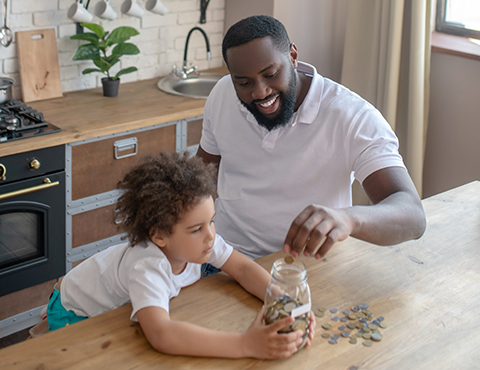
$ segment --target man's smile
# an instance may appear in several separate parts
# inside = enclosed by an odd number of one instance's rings
[[[280,104],[279,94],[277,94],[271,98],[267,100],[262,100],[264,101],[255,103],[261,113],[265,114],[270,114],[276,111],[278,108]]]

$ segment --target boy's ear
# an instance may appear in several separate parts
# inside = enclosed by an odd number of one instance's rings
[[[151,241],[159,247],[165,247],[166,243],[166,239],[163,233],[157,230],[151,233]]]

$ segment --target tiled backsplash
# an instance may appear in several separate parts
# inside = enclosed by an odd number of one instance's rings
[[[200,32],[193,32],[189,44],[188,61],[197,65],[202,69],[218,67],[222,66],[221,44],[224,30],[225,0],[211,0],[208,6],[205,24],[199,24],[200,16],[200,0],[161,0],[169,10],[167,14],[161,15],[150,12],[145,9],[146,0],[136,0],[145,11],[142,19],[122,14],[120,10],[123,0],[109,0],[118,17],[112,21],[101,19],[94,15],[91,22],[100,24],[108,31],[120,26],[132,26],[141,33],[129,40],[140,48],[140,54],[133,56],[123,56],[119,64],[113,68],[114,72],[121,68],[136,66],[138,71],[121,77],[122,83],[159,77],[169,73],[173,64],[181,65],[188,31],[194,26],[198,26],[205,30],[209,38],[211,49],[211,60],[207,62],[205,42]],[[70,36],[76,33],[76,24],[67,17],[68,9],[76,0],[0,0],[1,6],[0,26],[3,26],[3,1],[8,1],[8,14],[7,25],[14,32],[55,27],[62,88],[63,93],[102,86],[100,79],[105,76],[98,73],[82,75],[82,70],[95,65],[90,61],[82,61],[74,62],[72,59],[81,41],[70,40]],[[21,98],[21,90],[16,40],[8,47],[0,46],[0,75],[15,78],[14,94],[17,99]],[[93,14],[94,6],[101,0],[90,0],[88,10]]]

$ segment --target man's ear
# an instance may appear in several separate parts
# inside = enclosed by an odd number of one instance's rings
[[[289,56],[292,64],[296,70],[297,67],[298,59],[298,51],[295,44],[291,42],[290,47]]]
[[[165,234],[159,231],[153,231],[155,232],[151,232],[151,236],[150,237],[153,243],[160,247],[160,248],[165,247],[166,243],[166,239]]]

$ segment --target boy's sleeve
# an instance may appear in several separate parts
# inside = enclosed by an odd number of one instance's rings
[[[217,268],[221,268],[225,263],[228,259],[233,251],[233,247],[228,244],[225,241],[221,236],[217,234],[215,240],[213,249],[208,262],[212,265]]]

